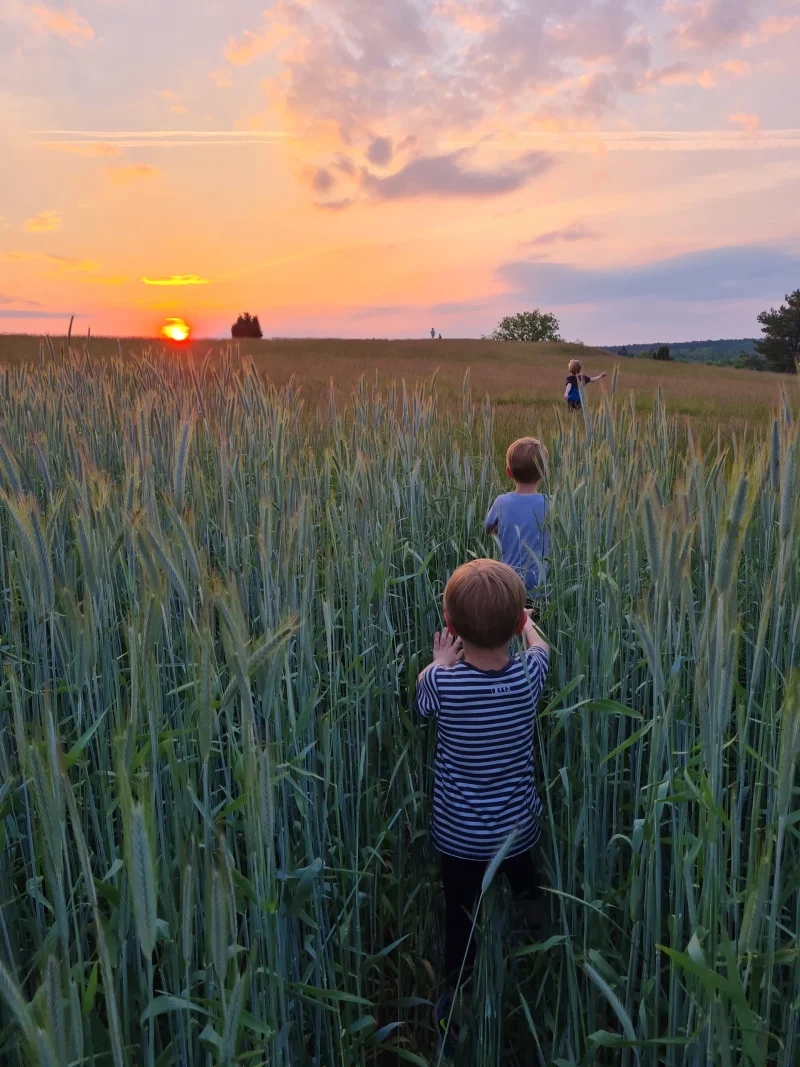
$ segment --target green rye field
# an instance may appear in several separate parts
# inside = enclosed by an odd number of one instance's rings
[[[699,364],[665,363],[621,358],[600,349],[565,343],[517,344],[475,340],[409,341],[312,339],[240,341],[240,354],[251,358],[257,370],[279,387],[294,379],[308,405],[327,404],[331,380],[345,401],[362,376],[371,384],[405,380],[410,385],[429,381],[437,371],[437,391],[442,402],[460,401],[464,375],[468,372],[475,397],[490,396],[497,410],[497,423],[503,433],[529,433],[531,421],[544,433],[556,431],[569,359],[580,358],[592,374],[606,371],[609,379],[616,365],[620,372],[618,391],[627,397],[632,392],[640,409],[651,409],[660,388],[669,413],[692,418],[695,433],[705,436],[767,426],[777,405],[781,388],[794,397],[798,381],[792,377]],[[0,335],[0,363],[37,362],[45,342],[34,336]],[[136,339],[91,338],[90,358],[101,358],[134,352],[163,350],[164,342]],[[193,339],[189,347],[167,347],[173,354],[202,361],[210,351],[215,363],[226,344],[217,340]],[[59,352],[66,339],[52,338],[54,349]],[[604,385],[589,386],[590,395],[601,394]],[[76,350],[83,351],[85,340],[75,339]]]
[[[507,346],[481,342],[263,342],[228,353],[143,352],[141,342],[63,344],[0,339],[0,874],[0,1063],[12,1067],[277,1065],[288,1067],[436,1065],[430,1012],[440,974],[442,901],[428,835],[434,736],[413,714],[414,678],[428,659],[446,578],[465,559],[498,553],[481,524],[492,497],[505,486],[499,452],[514,432],[540,432],[550,450],[552,510],[551,590],[542,625],[551,645],[551,668],[536,735],[537,782],[545,807],[540,859],[547,876],[549,919],[540,942],[516,933],[501,882],[488,884],[469,1024],[458,1062],[471,1067],[795,1067],[800,1060],[800,451],[795,382],[743,371],[622,361],[584,349],[588,371],[609,371],[582,414],[568,418],[559,404],[570,346]]]

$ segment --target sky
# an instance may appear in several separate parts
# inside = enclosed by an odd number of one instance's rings
[[[66,4],[0,0],[0,332],[64,333],[72,313],[78,333],[154,336],[166,318],[185,317],[196,336],[224,336],[240,310],[258,314],[266,336],[423,337],[433,328],[447,337],[481,337],[506,314],[537,307],[556,313],[566,339],[605,344],[758,336],[757,314],[800,286],[800,133],[797,55],[800,48],[800,0],[611,0],[275,0],[78,0]]]

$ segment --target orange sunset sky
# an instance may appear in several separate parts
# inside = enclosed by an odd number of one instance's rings
[[[265,335],[424,336],[432,326],[447,336],[479,336],[504,314],[536,305],[557,312],[566,338],[608,343],[758,335],[757,312],[800,286],[799,0],[678,2],[561,0],[281,0],[271,5],[238,0],[81,0],[69,4],[0,0],[0,331],[63,333],[72,312],[78,332],[154,335],[166,317],[183,316],[200,335],[224,335],[240,309],[259,314]]]

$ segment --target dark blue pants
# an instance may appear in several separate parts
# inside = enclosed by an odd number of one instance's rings
[[[459,858],[440,853],[441,871],[444,891],[446,912],[445,945],[445,968],[448,984],[455,987],[464,962],[462,981],[466,980],[474,965],[476,946],[474,933],[470,939],[473,916],[480,897],[481,885],[488,862]],[[497,872],[506,876],[513,896],[518,900],[535,900],[541,896],[541,878],[530,850],[516,856],[506,859]]]

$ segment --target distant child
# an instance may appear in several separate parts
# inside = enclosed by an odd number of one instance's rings
[[[566,379],[564,398],[571,410],[580,410],[582,406],[579,386],[579,382],[585,384],[598,381],[606,377],[605,372],[593,377],[582,374],[583,365],[581,361],[573,359],[569,363],[568,367],[569,373]]]
[[[499,870],[507,876],[514,897],[533,911],[541,894],[539,875],[530,851],[541,835],[537,819],[544,812],[534,784],[533,732],[537,706],[548,668],[548,647],[525,611],[525,587],[519,575],[505,563],[480,558],[459,567],[450,578],[444,593],[445,632],[435,634],[432,663],[419,674],[415,705],[422,716],[436,719],[437,731],[432,837],[440,858],[446,910],[445,947],[446,987],[435,1008],[436,1033],[445,1055],[452,1056],[455,1035],[448,1024],[460,972],[467,978],[474,963],[475,948],[472,921],[487,865],[512,833],[516,836]],[[509,658],[510,640],[521,633],[526,652]]]
[[[538,491],[545,475],[549,456],[545,447],[537,438],[526,437],[512,443],[506,453],[506,474],[515,482],[515,490],[497,497],[484,521],[487,531],[498,536],[501,544],[503,562],[512,567],[523,579],[529,599],[535,602],[542,593],[546,576],[546,559],[549,553],[549,537],[547,526],[549,499]]]

